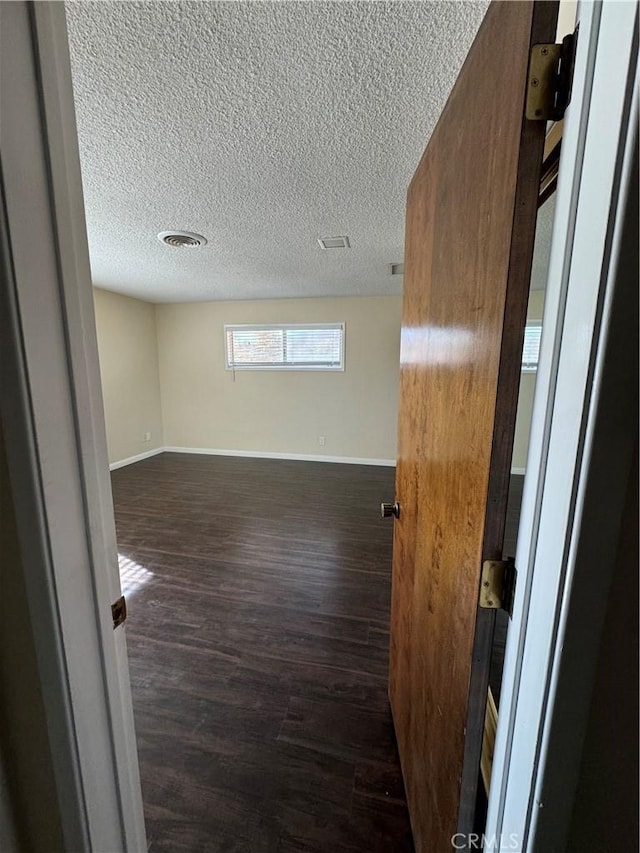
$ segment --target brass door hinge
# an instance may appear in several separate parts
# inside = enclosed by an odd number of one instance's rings
[[[113,628],[115,629],[125,621],[127,616],[127,612],[125,596],[123,594],[116,602],[111,605],[111,609],[113,624]]]
[[[512,613],[517,572],[513,558],[506,560],[492,560],[484,561],[482,567],[479,601],[479,607],[490,609],[504,609],[511,617]]]
[[[562,119],[570,100],[575,60],[575,52],[578,30],[566,36],[560,44],[548,43],[536,44],[531,49],[527,83],[525,114],[527,119],[533,120],[556,121]]]

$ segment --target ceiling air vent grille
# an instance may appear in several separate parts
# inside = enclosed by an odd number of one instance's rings
[[[180,231],[165,231],[158,234],[158,240],[164,244],[176,248],[196,248],[204,246],[207,242],[206,238],[201,235],[192,232]]]
[[[348,236],[331,236],[329,237],[322,237],[318,238],[318,243],[322,249],[329,249],[350,248],[350,242]]]

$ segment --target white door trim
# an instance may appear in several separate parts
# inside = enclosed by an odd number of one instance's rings
[[[91,284],[64,8],[61,3],[0,3],[2,121],[0,128],[3,217],[2,227],[3,299],[2,324],[3,366],[0,402],[29,603],[66,849],[76,851],[142,851],[146,848],[124,629],[113,630],[109,605],[120,595],[117,554],[101,396]]]
[[[583,592],[573,585],[585,494],[593,462],[592,436],[599,405],[611,303],[615,284],[615,241],[611,240],[613,224],[620,229],[620,199],[629,175],[621,166],[630,109],[629,86],[633,84],[637,62],[637,5],[633,3],[585,3],[578,8],[579,31],[573,94],[565,121],[540,357],[516,559],[518,579],[513,619],[508,636],[486,831],[486,851],[527,851],[551,849],[548,842],[539,848],[538,821],[543,802],[540,787],[559,756],[546,753],[558,692],[558,673],[564,661],[568,608],[574,596]],[[599,626],[594,620],[590,657],[585,649],[585,679],[573,698],[574,722],[586,713],[590,697],[586,668],[594,668]],[[557,824],[551,829],[554,850],[564,849],[561,841],[574,801],[569,784],[554,804]],[[574,737],[572,754],[563,751],[563,762],[577,771],[582,742]],[[586,619],[584,612],[573,611],[573,620]]]

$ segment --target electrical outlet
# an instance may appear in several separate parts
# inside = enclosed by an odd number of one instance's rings
[[[319,445],[321,446],[325,446],[325,436],[319,436]]]
[[[151,439],[151,432],[145,432],[144,436],[144,440],[145,442],[149,442]]]

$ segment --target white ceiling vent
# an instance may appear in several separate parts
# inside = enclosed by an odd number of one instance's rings
[[[394,276],[402,276],[404,273],[404,263],[392,263],[388,265],[389,275]]]
[[[177,248],[196,248],[201,247],[207,244],[206,238],[196,233],[183,231],[163,231],[158,234],[158,240],[162,243],[169,246]]]
[[[318,243],[322,249],[327,249],[350,248],[350,242],[348,236],[332,236],[330,237],[324,237],[318,238]]]

